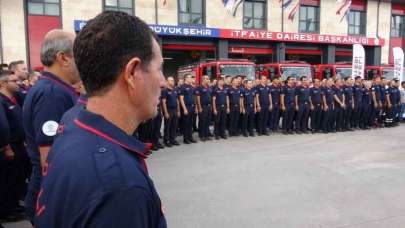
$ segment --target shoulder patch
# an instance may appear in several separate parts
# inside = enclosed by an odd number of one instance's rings
[[[47,136],[55,136],[57,133],[59,125],[56,121],[50,120],[48,121],[46,121],[42,126],[42,132]]]

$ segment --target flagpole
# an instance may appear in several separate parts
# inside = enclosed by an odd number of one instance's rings
[[[156,26],[158,23],[158,2],[157,1],[159,0],[155,0],[155,22]]]
[[[281,32],[284,32],[284,7],[281,7]]]

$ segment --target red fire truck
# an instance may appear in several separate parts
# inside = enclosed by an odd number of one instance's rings
[[[262,75],[272,80],[276,77],[281,77],[282,80],[286,80],[287,77],[291,76],[297,79],[298,79],[302,76],[307,76],[308,78],[312,78],[312,76],[311,65],[305,62],[299,61],[284,61],[286,62],[277,63],[273,63],[261,64],[257,65],[256,70],[257,70],[256,75],[259,79]]]
[[[382,65],[380,66],[366,66],[365,71],[365,77],[368,79],[372,79],[376,77],[384,77],[388,80],[390,80],[394,79],[394,66],[392,65]],[[403,70],[404,71],[403,75],[405,75],[405,71]],[[401,78],[400,80],[402,80]]]
[[[196,78],[196,84],[200,84],[201,78],[204,75],[208,75],[211,80],[218,79],[222,76],[227,76],[225,75],[234,76],[241,76],[245,77],[250,80],[255,80],[255,63],[247,60],[236,60],[229,59],[225,60],[217,60],[205,62],[201,62],[189,65],[183,66],[178,69],[178,77],[184,77],[184,75],[189,74]]]
[[[314,77],[315,77],[320,80],[331,78],[338,79],[343,79],[346,77],[352,77],[352,64],[349,62],[338,62],[334,64],[322,64],[314,65]]]

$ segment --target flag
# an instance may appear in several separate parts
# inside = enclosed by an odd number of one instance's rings
[[[163,6],[165,6],[166,5],[168,0],[163,0]]]
[[[243,1],[244,0],[223,0],[224,7],[234,16],[235,16],[237,9],[239,6]]]
[[[350,8],[351,6],[352,0],[344,0],[343,4],[340,6],[336,12],[336,15],[340,15],[344,14],[343,15],[340,20],[340,23],[346,16],[346,19],[348,19],[347,15],[348,16],[350,12]]]
[[[278,2],[282,2],[282,8],[285,9],[294,1],[292,0],[281,0]]]
[[[297,12],[300,6],[300,4],[301,0],[297,0],[297,2],[294,6],[294,7],[291,8],[288,15],[288,19],[292,21],[294,20],[295,13]]]

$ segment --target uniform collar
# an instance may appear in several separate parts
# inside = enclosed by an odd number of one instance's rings
[[[16,101],[15,97],[11,98],[8,97],[2,93],[0,93],[0,97],[1,97],[14,105],[17,105],[17,101]]]
[[[77,102],[83,105],[87,105],[87,99],[88,99],[87,95],[83,94],[78,98]]]
[[[45,71],[41,73],[40,79],[46,79],[52,81],[52,82],[57,84],[61,86],[65,89],[67,90],[74,95],[77,96],[79,95],[75,89],[70,85],[61,80],[59,77],[52,73]]]
[[[78,117],[74,121],[77,126],[109,141],[115,144],[120,146],[125,149],[136,154],[137,155],[142,158],[147,158],[146,154],[151,150],[151,144],[145,144],[141,142],[135,138],[127,134],[122,130],[105,119],[101,116],[90,112],[84,109],[79,112]]]

